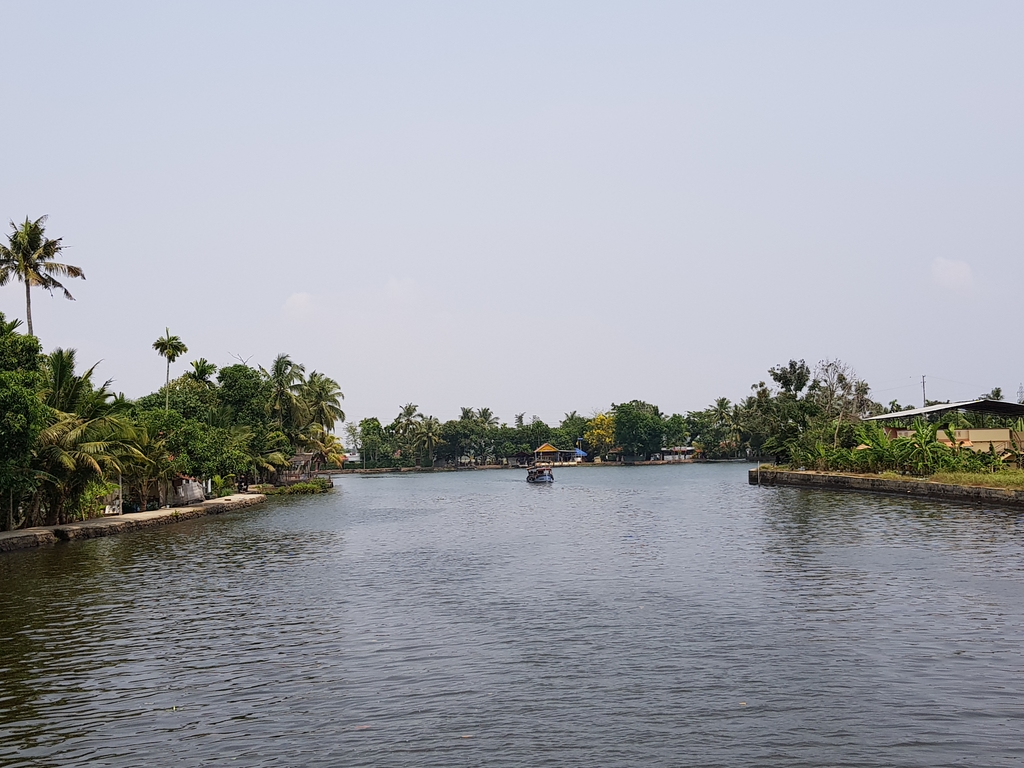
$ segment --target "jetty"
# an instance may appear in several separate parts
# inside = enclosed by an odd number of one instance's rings
[[[257,505],[265,501],[266,495],[255,493],[231,495],[187,506],[124,514],[80,521],[54,526],[43,526],[0,532],[0,553],[71,541],[114,535],[206,516],[220,514]]]

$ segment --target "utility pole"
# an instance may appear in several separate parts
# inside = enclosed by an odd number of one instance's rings
[[[926,377],[923,374],[921,383],[922,385],[922,389],[923,407],[927,407],[926,387],[925,382]]]

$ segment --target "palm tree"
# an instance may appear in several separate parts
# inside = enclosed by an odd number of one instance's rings
[[[81,375],[74,373],[75,351],[57,349],[44,359],[41,372],[40,398],[49,410],[48,424],[39,435],[34,463],[35,475],[43,480],[32,504],[32,525],[39,524],[39,510],[45,500],[48,524],[67,522],[90,481],[104,478],[109,472],[123,472],[126,461],[145,461],[137,446],[137,433],[125,417],[127,401],[114,397],[107,382],[96,389],[91,380],[94,366]]]
[[[417,405],[412,403],[408,403],[400,409],[400,413],[396,419],[398,423],[400,433],[406,435],[412,430],[413,426],[424,418],[418,409]]]
[[[477,417],[481,424],[487,427],[496,427],[499,423],[498,416],[494,415],[490,408],[480,408],[477,412]]]
[[[441,424],[436,417],[431,416],[420,421],[413,434],[414,439],[413,444],[415,450],[429,456],[429,466],[433,467],[434,461],[434,452],[438,446],[444,443],[441,434]]]
[[[730,418],[732,414],[732,405],[728,398],[721,397],[717,398],[712,408],[715,422],[718,426],[723,427],[728,426],[730,422]]]
[[[415,429],[418,423],[422,421],[424,417],[419,411],[417,405],[410,402],[402,407],[395,421],[395,432],[403,455],[411,450]]]
[[[340,405],[339,401],[345,398],[337,382],[324,374],[314,370],[309,376],[302,389],[302,397],[305,402],[309,417],[313,423],[319,424],[328,432],[333,431],[336,421],[345,421],[345,414]]]
[[[187,353],[188,348],[179,337],[170,335],[169,328],[165,328],[165,336],[158,338],[152,345],[155,350],[167,360],[167,369],[165,387],[165,411],[169,410],[169,370],[170,364],[183,355]]]
[[[204,358],[191,362],[192,370],[187,372],[186,376],[190,379],[206,386],[212,389],[214,385],[212,377],[218,369],[218,367]]]
[[[4,319],[0,319],[0,339],[15,334],[18,327],[22,326],[22,321],[19,319],[15,319],[8,321]]]
[[[303,388],[305,367],[292,361],[288,355],[283,353],[276,356],[269,370],[260,368],[271,384],[270,410],[276,417],[279,429],[286,431],[286,427],[293,432],[302,426],[305,419],[305,404],[300,396]]]
[[[43,216],[34,221],[27,219],[19,226],[10,221],[12,231],[8,236],[8,246],[0,245],[0,286],[5,285],[13,278],[25,284],[26,298],[26,315],[28,335],[34,335],[31,311],[31,288],[35,286],[42,287],[52,293],[54,289],[62,290],[66,299],[75,300],[71,294],[55,276],[85,279],[84,271],[76,266],[55,262],[54,258],[62,252],[61,237],[54,240],[46,238],[44,224],[48,216]]]
[[[331,434],[321,425],[314,422],[310,427],[309,432],[303,436],[303,445],[305,449],[313,454],[312,461],[318,469],[331,465],[339,466],[343,464],[345,459],[344,448],[337,436]]]
[[[232,444],[246,457],[246,463],[242,468],[247,471],[250,462],[253,469],[254,480],[259,480],[261,472],[265,475],[290,465],[291,447],[287,438],[281,431],[263,432],[257,433],[248,425],[233,425],[228,428]]]
[[[460,407],[460,421],[472,421],[476,419],[476,413],[474,409],[470,407]]]
[[[138,426],[136,430],[135,446],[141,455],[137,458],[124,462],[124,478],[128,486],[130,496],[133,489],[137,491],[139,502],[139,511],[145,511],[153,482],[157,484],[158,495],[163,499],[166,483],[172,476],[174,472],[173,458],[167,448],[165,439],[158,434],[154,435],[146,426]]]

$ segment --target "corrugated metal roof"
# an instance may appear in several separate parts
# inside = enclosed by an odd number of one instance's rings
[[[916,409],[895,412],[866,418],[865,421],[878,421],[902,419],[935,413],[957,410],[968,412],[974,412],[1013,417],[1024,417],[1024,404],[986,399],[977,399],[977,400],[938,404]]]

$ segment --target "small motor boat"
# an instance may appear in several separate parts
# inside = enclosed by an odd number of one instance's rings
[[[533,467],[528,470],[527,483],[551,483],[555,480],[550,466],[545,466],[542,465]]]

